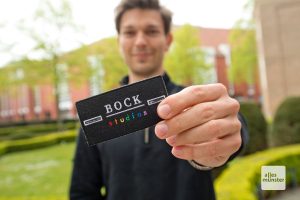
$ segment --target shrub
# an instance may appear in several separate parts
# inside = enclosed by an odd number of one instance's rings
[[[58,132],[36,137],[28,139],[17,140],[13,141],[9,141],[1,142],[0,145],[0,156],[6,153],[34,149],[44,147],[56,144],[60,142],[63,142],[74,141],[76,136],[76,131],[72,130],[68,130],[70,131]]]
[[[58,131],[58,128],[56,123],[47,123],[43,124],[35,124],[22,126],[10,127],[6,127],[0,128],[0,140],[16,140],[29,138],[41,135],[46,133]],[[76,127],[76,123],[73,121],[69,122],[65,122],[63,125],[64,129],[67,130],[73,129]]]
[[[300,144],[296,145],[293,145],[282,147],[275,148],[249,155],[241,158],[237,158],[231,162],[229,167],[216,179],[215,184],[217,199],[220,200],[258,200],[258,190],[260,182],[261,170],[261,166],[272,165],[282,165],[286,166],[287,171],[286,180],[287,185],[291,185],[292,180],[290,172],[292,170],[295,172],[293,176],[296,179],[297,183],[300,183]],[[264,191],[263,196],[271,196],[275,194],[274,191]]]
[[[283,102],[278,108],[275,115],[272,127],[271,137],[272,141],[272,145],[277,146],[291,144],[300,142],[300,97],[290,97],[283,101]]]
[[[0,156],[4,154],[5,154],[6,148],[6,143],[5,142],[1,142],[0,145]]]
[[[18,197],[0,197],[0,200],[9,200],[7,199],[12,200],[65,200],[69,199],[65,196],[65,197],[56,196],[52,196],[46,195],[42,197],[41,196],[35,197],[20,197],[22,196]]]
[[[247,145],[245,150],[245,154],[248,154],[253,153],[257,151],[266,149],[267,147],[267,123],[262,113],[260,108],[257,104],[249,102],[244,102],[240,104],[240,111],[241,113],[245,118],[247,122],[249,134],[249,141]]]

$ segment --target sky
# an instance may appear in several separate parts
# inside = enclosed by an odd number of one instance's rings
[[[160,0],[161,4],[170,9],[173,13],[173,24],[180,25],[187,23],[197,26],[215,28],[224,28],[228,29],[232,27],[238,19],[249,16],[249,13],[245,12],[244,6],[248,0],[230,0],[226,1],[222,0]],[[83,28],[81,34],[66,36],[62,46],[63,51],[69,51],[78,47],[80,43],[89,44],[103,38],[116,35],[114,23],[114,9],[120,0],[69,0],[72,7],[73,17],[76,23]],[[23,19],[28,19],[32,17],[41,0],[8,0],[0,0],[0,66],[4,65],[10,61],[18,58],[30,51],[33,45],[16,27],[17,22]],[[61,0],[49,0],[54,3]],[[6,48],[12,44],[14,48]],[[72,40],[74,36],[77,39]]]

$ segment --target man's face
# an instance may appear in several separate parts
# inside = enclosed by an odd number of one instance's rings
[[[163,21],[161,16],[159,12],[155,10],[147,9],[132,9],[125,12],[122,17],[120,24],[120,31],[118,40],[121,53],[126,63],[129,67],[132,73],[141,76],[148,76],[156,73],[162,71],[162,64],[164,55],[168,48],[171,42],[172,38],[170,34],[166,35],[164,32]]]

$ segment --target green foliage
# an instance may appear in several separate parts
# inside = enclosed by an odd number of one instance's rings
[[[7,199],[12,200],[68,200],[68,198],[66,194],[62,195],[48,195],[32,196],[30,196],[35,194],[29,194],[27,195],[26,193],[26,197],[22,196],[20,196],[14,195],[18,197],[11,197],[9,194],[9,197],[6,195],[2,197],[0,195],[0,200],[9,200]],[[32,192],[31,190],[28,191]],[[62,183],[61,181],[60,183]],[[26,189],[28,189],[27,187]],[[28,197],[29,196],[31,197]]]
[[[0,156],[6,153],[6,143],[4,142],[0,142]]]
[[[65,64],[68,66],[67,73],[67,78],[68,82],[75,86],[81,86],[82,84],[87,82],[89,78],[93,75],[94,72],[89,63],[88,60],[89,55],[99,55],[91,50],[93,49],[87,45],[84,45],[79,48],[75,50],[65,54],[60,57],[60,62],[61,64]]]
[[[1,157],[0,162],[0,200],[67,200],[70,177],[74,152],[75,142],[70,143],[62,143],[53,146],[40,149],[31,150],[15,153],[8,154]]]
[[[249,154],[258,151],[266,149],[268,145],[267,144],[267,123],[262,113],[260,107],[255,103],[247,102],[244,102],[240,103],[240,111],[245,118],[247,122],[249,134],[249,141],[247,145],[245,150],[245,154]]]
[[[112,38],[108,38],[104,40],[100,48],[103,56],[102,57],[102,62],[104,67],[104,71],[105,75],[104,76],[103,89],[105,90],[109,90],[118,86],[121,79],[128,72],[128,68],[124,62],[119,52],[118,47],[117,38],[113,37]]]
[[[57,133],[48,134],[41,136],[34,137],[29,139],[16,140],[12,141],[5,141],[0,143],[0,153],[4,154],[7,153],[19,151],[29,150],[48,146],[62,142],[70,141],[74,141],[74,140],[76,136],[76,131],[72,130],[72,131],[57,132]]]
[[[0,128],[0,141],[11,140],[24,139],[46,134],[47,133],[54,132],[59,130],[59,128],[56,123],[49,123],[45,124],[37,124],[21,126],[4,127]],[[76,122],[67,122],[63,124],[63,126],[64,130],[68,130],[77,128],[76,127]]]
[[[66,36],[69,36],[68,40],[76,41],[75,37],[75,33],[79,31],[79,25],[75,23],[74,19],[73,19],[71,6],[68,0],[64,0],[60,1],[55,4],[49,0],[43,0],[38,6],[31,21],[23,21],[21,26],[23,29],[35,43],[33,51],[37,52],[41,52],[44,57],[50,60],[54,60],[57,56],[62,54],[63,45],[66,40]],[[32,26],[31,23],[35,23],[35,26]]]
[[[53,74],[49,72],[50,62],[46,60],[30,60],[26,58],[23,58],[25,59],[15,62],[13,62],[2,68],[0,68],[0,84],[1,82],[0,88],[0,92],[2,91],[3,92],[12,90],[21,86],[28,85],[26,86],[32,87],[38,84],[40,84],[51,83],[52,77],[53,79]]]
[[[258,200],[257,192],[257,188],[260,182],[260,176],[261,166],[270,165],[282,165],[286,166],[287,170],[287,185],[290,185],[292,181],[290,171],[295,170],[296,175],[293,177],[297,179],[298,184],[300,182],[300,144],[294,145],[277,148],[273,148],[268,150],[256,153],[242,158],[238,158],[231,162],[230,165],[221,175],[215,182],[215,185],[217,197],[218,200]],[[270,196],[275,194],[269,191],[264,191],[264,196]]]
[[[66,39],[66,34],[69,34],[69,39],[75,41],[74,35],[70,36],[71,33],[79,32],[79,26],[75,24],[72,18],[72,11],[68,1],[66,0],[60,1],[60,3],[56,5],[48,0],[41,1],[36,10],[34,15],[29,19],[24,19],[19,25],[20,30],[28,37],[28,39],[33,41],[35,45],[33,49],[26,55],[19,64],[19,66],[24,72],[24,83],[28,84],[27,80],[31,80],[31,82],[37,84],[44,83],[46,78],[47,83],[55,84],[59,84],[61,81],[59,76],[60,74],[57,68],[57,64],[61,63],[60,58],[62,54],[63,45]],[[33,61],[27,57],[32,53],[39,54],[43,61]],[[35,26],[32,25],[33,22]]]
[[[18,86],[21,84],[29,86],[40,85],[44,83],[51,84],[54,90],[55,104],[56,111],[58,114],[58,123],[61,123],[61,115],[58,104],[61,96],[60,85],[66,83],[68,78],[65,72],[69,69],[63,69],[62,65],[66,65],[59,60],[63,52],[63,47],[66,42],[66,37],[69,42],[73,39],[75,42],[75,33],[78,34],[78,25],[75,24],[72,18],[72,12],[71,7],[67,0],[60,1],[55,4],[49,0],[44,1],[40,1],[34,15],[30,18],[24,18],[18,25],[19,28],[29,41],[33,42],[34,46],[26,55],[23,55],[23,59],[13,67],[21,71],[22,77],[19,77],[11,73],[8,75],[14,80],[0,80],[2,82],[10,83],[10,87]],[[33,61],[28,59],[33,56],[43,59],[43,61]],[[9,87],[8,90],[12,90]]]
[[[119,86],[119,82],[123,76],[127,74],[128,69],[121,56],[119,52],[118,45],[116,37],[111,37],[102,40],[93,44],[88,46],[84,46],[77,50],[69,53],[62,59],[69,65],[73,67],[70,74],[71,80],[75,80],[74,83],[78,83],[76,78],[72,79],[72,77],[81,77],[83,81],[88,81],[92,76],[96,76],[98,79],[102,79],[99,88],[103,90],[109,90],[115,88]],[[99,61],[99,65],[93,68],[88,61],[89,55],[94,57]]]
[[[200,36],[199,30],[187,24],[175,30],[173,36],[173,42],[170,48],[168,53],[166,55],[164,62],[164,66],[166,66],[166,70],[171,76],[174,81],[184,85],[199,84],[203,83],[205,80],[205,76],[203,76],[204,73],[211,69],[211,66],[207,65],[204,60],[204,54],[200,47],[200,43],[201,45],[199,34]]]
[[[8,72],[5,71],[4,68],[0,68],[0,94],[6,91],[7,90],[5,86],[9,85],[8,84],[8,82],[7,78]]]
[[[231,65],[229,69],[229,80],[234,83],[238,83],[245,82],[251,85],[254,84],[257,79],[258,71],[257,55],[254,24],[253,20],[240,20],[230,32],[229,41],[231,48]]]
[[[290,97],[285,100],[282,103],[278,108],[275,114],[271,133],[272,145],[278,146],[282,145],[298,143],[300,142],[300,97]]]
[[[76,86],[79,86],[89,81],[92,76],[96,76],[97,79],[101,79],[99,87],[103,90],[109,90],[118,87],[120,79],[127,74],[128,68],[121,57],[118,49],[117,38],[115,37],[111,37],[100,41],[91,45],[82,47],[57,58],[57,64],[66,64],[67,76],[60,77],[66,73],[60,73],[57,67],[57,77],[55,77],[55,73],[52,73],[53,71],[52,61],[46,60],[39,60],[41,61],[25,59],[11,64],[3,68],[0,68],[0,93],[18,94],[18,87],[25,85],[32,87],[36,85],[47,84],[54,84],[54,79],[57,79],[59,83],[62,80],[68,81]],[[100,64],[93,68],[88,59],[92,56],[97,58]],[[102,70],[105,73],[101,76],[98,72]]]

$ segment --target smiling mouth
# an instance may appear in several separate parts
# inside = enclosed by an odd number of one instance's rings
[[[139,57],[143,57],[151,55],[150,53],[134,53],[133,56]]]
[[[136,53],[138,54],[133,54],[133,57],[139,61],[145,62],[144,61],[148,60],[151,55],[152,54],[146,53]]]

